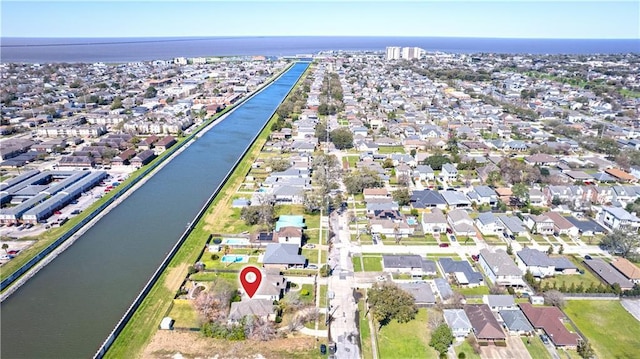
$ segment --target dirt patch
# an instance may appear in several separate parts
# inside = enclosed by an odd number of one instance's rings
[[[179,289],[181,283],[185,280],[187,272],[189,265],[188,263],[183,263],[178,266],[167,270],[167,274],[164,283],[166,288],[172,291],[175,291]]]
[[[304,352],[314,353],[315,338],[301,336],[274,340],[267,342],[245,341],[233,342],[202,337],[198,332],[158,331],[142,353],[142,358],[156,359],[175,358],[178,353],[184,358],[216,358],[220,359],[233,358],[242,359],[265,358],[269,359],[290,358],[295,354],[296,357],[305,357]]]
[[[507,347],[499,347],[491,345],[485,347],[481,347],[481,358],[500,359],[530,359],[531,357],[520,337],[516,336],[511,336],[507,335]]]

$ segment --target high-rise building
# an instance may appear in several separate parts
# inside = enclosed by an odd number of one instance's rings
[[[401,58],[401,48],[399,47],[387,47],[386,50],[386,59],[389,60],[397,60]]]
[[[422,55],[422,49],[417,47],[403,47],[402,50],[401,54],[401,58],[406,60],[417,59]]]

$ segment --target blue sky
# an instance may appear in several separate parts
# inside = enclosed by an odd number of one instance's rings
[[[309,0],[287,1],[124,1],[13,1],[1,0],[1,36],[12,37],[140,37],[191,36],[410,36],[532,38],[640,38],[640,0],[609,1],[521,1],[439,0],[427,1],[319,1]]]

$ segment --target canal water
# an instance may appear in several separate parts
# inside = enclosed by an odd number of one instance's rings
[[[116,324],[191,221],[266,122],[307,67],[308,63],[297,63],[270,86],[243,104],[222,121],[193,143],[78,239],[75,243],[32,278],[1,305],[0,357],[4,359],[15,358],[87,358],[92,356]]]

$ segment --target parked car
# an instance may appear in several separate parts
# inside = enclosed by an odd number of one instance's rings
[[[541,333],[540,338],[544,344],[549,344],[549,339],[547,335],[543,334],[542,335]]]
[[[321,355],[326,355],[327,351],[327,346],[325,344],[321,344],[320,347],[320,351]]]
[[[479,259],[479,255],[473,255],[471,256],[474,261],[478,261]]]
[[[453,233],[451,228],[447,228],[446,231],[448,234],[452,234]]]
[[[62,213],[62,212],[58,210],[53,213],[56,215],[61,215]]]
[[[308,269],[318,269],[317,265],[310,264],[312,265],[308,265],[307,268]]]
[[[454,235],[450,235],[449,237],[452,242],[455,242],[456,240],[456,236]]]
[[[375,279],[377,279],[377,281],[386,281],[387,279],[387,277],[383,276],[379,276]]]
[[[589,255],[585,255],[584,258],[588,260],[591,260],[593,258]]]
[[[446,247],[449,247],[449,243],[441,243],[440,242],[439,247],[444,247],[442,248]]]

